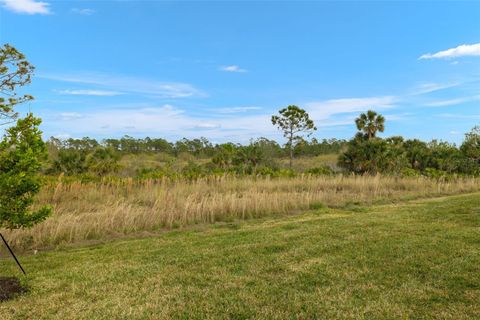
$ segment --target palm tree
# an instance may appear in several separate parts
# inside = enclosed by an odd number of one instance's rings
[[[381,115],[372,110],[368,110],[366,114],[363,113],[355,120],[358,130],[363,131],[368,139],[375,138],[377,131],[383,132],[385,128],[384,123],[385,125],[385,118]]]

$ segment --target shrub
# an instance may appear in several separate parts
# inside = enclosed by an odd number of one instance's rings
[[[305,173],[312,175],[330,175],[334,174],[333,170],[328,166],[324,166],[315,167],[308,170]]]

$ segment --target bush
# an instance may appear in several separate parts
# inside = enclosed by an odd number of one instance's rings
[[[120,158],[118,154],[112,148],[108,148],[98,147],[92,153],[87,156],[85,160],[87,169],[95,174],[100,175],[105,175],[119,171],[120,166],[118,162]]]
[[[402,168],[400,175],[403,177],[418,177],[422,175],[418,172],[418,171],[411,168]]]
[[[322,166],[316,167],[310,169],[305,172],[306,174],[315,175],[333,175],[334,173],[332,169],[328,166],[324,166],[326,165]]]
[[[427,168],[426,168],[424,172],[424,175],[430,178],[437,179],[442,179],[447,177],[447,172],[442,170],[439,170],[435,168],[429,168],[431,167]]]

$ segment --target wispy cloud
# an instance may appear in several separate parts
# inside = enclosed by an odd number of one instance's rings
[[[466,97],[451,99],[439,100],[425,103],[424,105],[426,106],[433,107],[441,107],[445,106],[456,105],[473,101],[477,101],[480,100],[480,95],[476,95],[474,96]]]
[[[3,3],[3,7],[9,10],[17,13],[33,15],[36,14],[51,14],[50,7],[49,9],[50,4],[46,2],[37,1],[33,0],[0,0],[0,3]]]
[[[221,125],[217,123],[200,123],[195,126],[195,127],[201,129],[216,129],[221,127]]]
[[[456,87],[462,84],[458,82],[453,82],[451,83],[423,83],[418,85],[412,90],[411,94],[414,95],[420,95],[434,92],[444,90],[455,87]]]
[[[222,71],[229,72],[233,72],[242,73],[247,72],[247,70],[240,67],[236,65],[230,65],[228,66],[223,66],[219,69]]]
[[[42,117],[45,126],[49,128],[47,134],[55,135],[68,133],[72,136],[80,137],[85,135],[94,136],[120,136],[126,134],[141,136],[152,135],[161,136],[174,139],[184,137],[196,137],[207,132],[209,138],[224,141],[228,140],[248,142],[251,137],[268,136],[274,136],[278,134],[277,130],[270,124],[270,115],[263,115],[217,118],[213,120],[205,116],[196,116],[190,115],[182,109],[169,105],[136,108],[132,107],[126,108],[122,106],[117,108],[111,107],[107,109],[92,109],[81,112],[64,112],[60,114],[53,111],[43,111]]]
[[[70,11],[70,12],[81,15],[91,15],[95,13],[95,10],[87,8],[72,8]]]
[[[377,97],[347,98],[341,99],[335,99],[316,102],[310,102],[305,105],[312,118],[316,120],[326,119],[333,115],[345,113],[358,112],[362,112],[369,109],[382,110],[395,107],[395,103],[399,101],[399,98],[394,96],[379,96]]]
[[[68,95],[79,95],[100,96],[115,96],[123,94],[124,93],[116,91],[100,90],[95,90],[91,89],[83,90],[72,90],[69,89],[65,90],[61,90],[57,91],[61,94]]]
[[[423,54],[419,59],[446,59],[467,56],[480,56],[480,42],[475,44],[471,44],[469,45],[465,44],[452,48],[442,51],[437,52],[432,54],[432,53]]]
[[[457,114],[447,113],[437,114],[438,117],[452,119],[466,119],[470,120],[475,119],[480,119],[480,114],[466,115],[468,114]]]
[[[241,113],[242,113],[255,110],[260,110],[263,108],[251,106],[246,106],[248,107],[231,107],[221,108],[215,109],[216,112],[224,114]]]
[[[63,82],[86,84],[99,86],[109,91],[123,92],[145,94],[166,98],[206,97],[206,93],[196,88],[191,84],[175,82],[162,82],[141,78],[118,75],[113,75],[97,73],[81,73],[77,74],[43,74],[38,77]]]
[[[77,112],[64,112],[59,114],[58,120],[63,121],[68,121],[82,118],[85,117],[81,114]]]

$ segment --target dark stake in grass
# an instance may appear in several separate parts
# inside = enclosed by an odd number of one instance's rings
[[[26,273],[22,266],[18,260],[14,253],[1,233],[0,232],[0,236],[4,243],[7,248],[17,264],[23,273],[25,276],[26,274]]]

